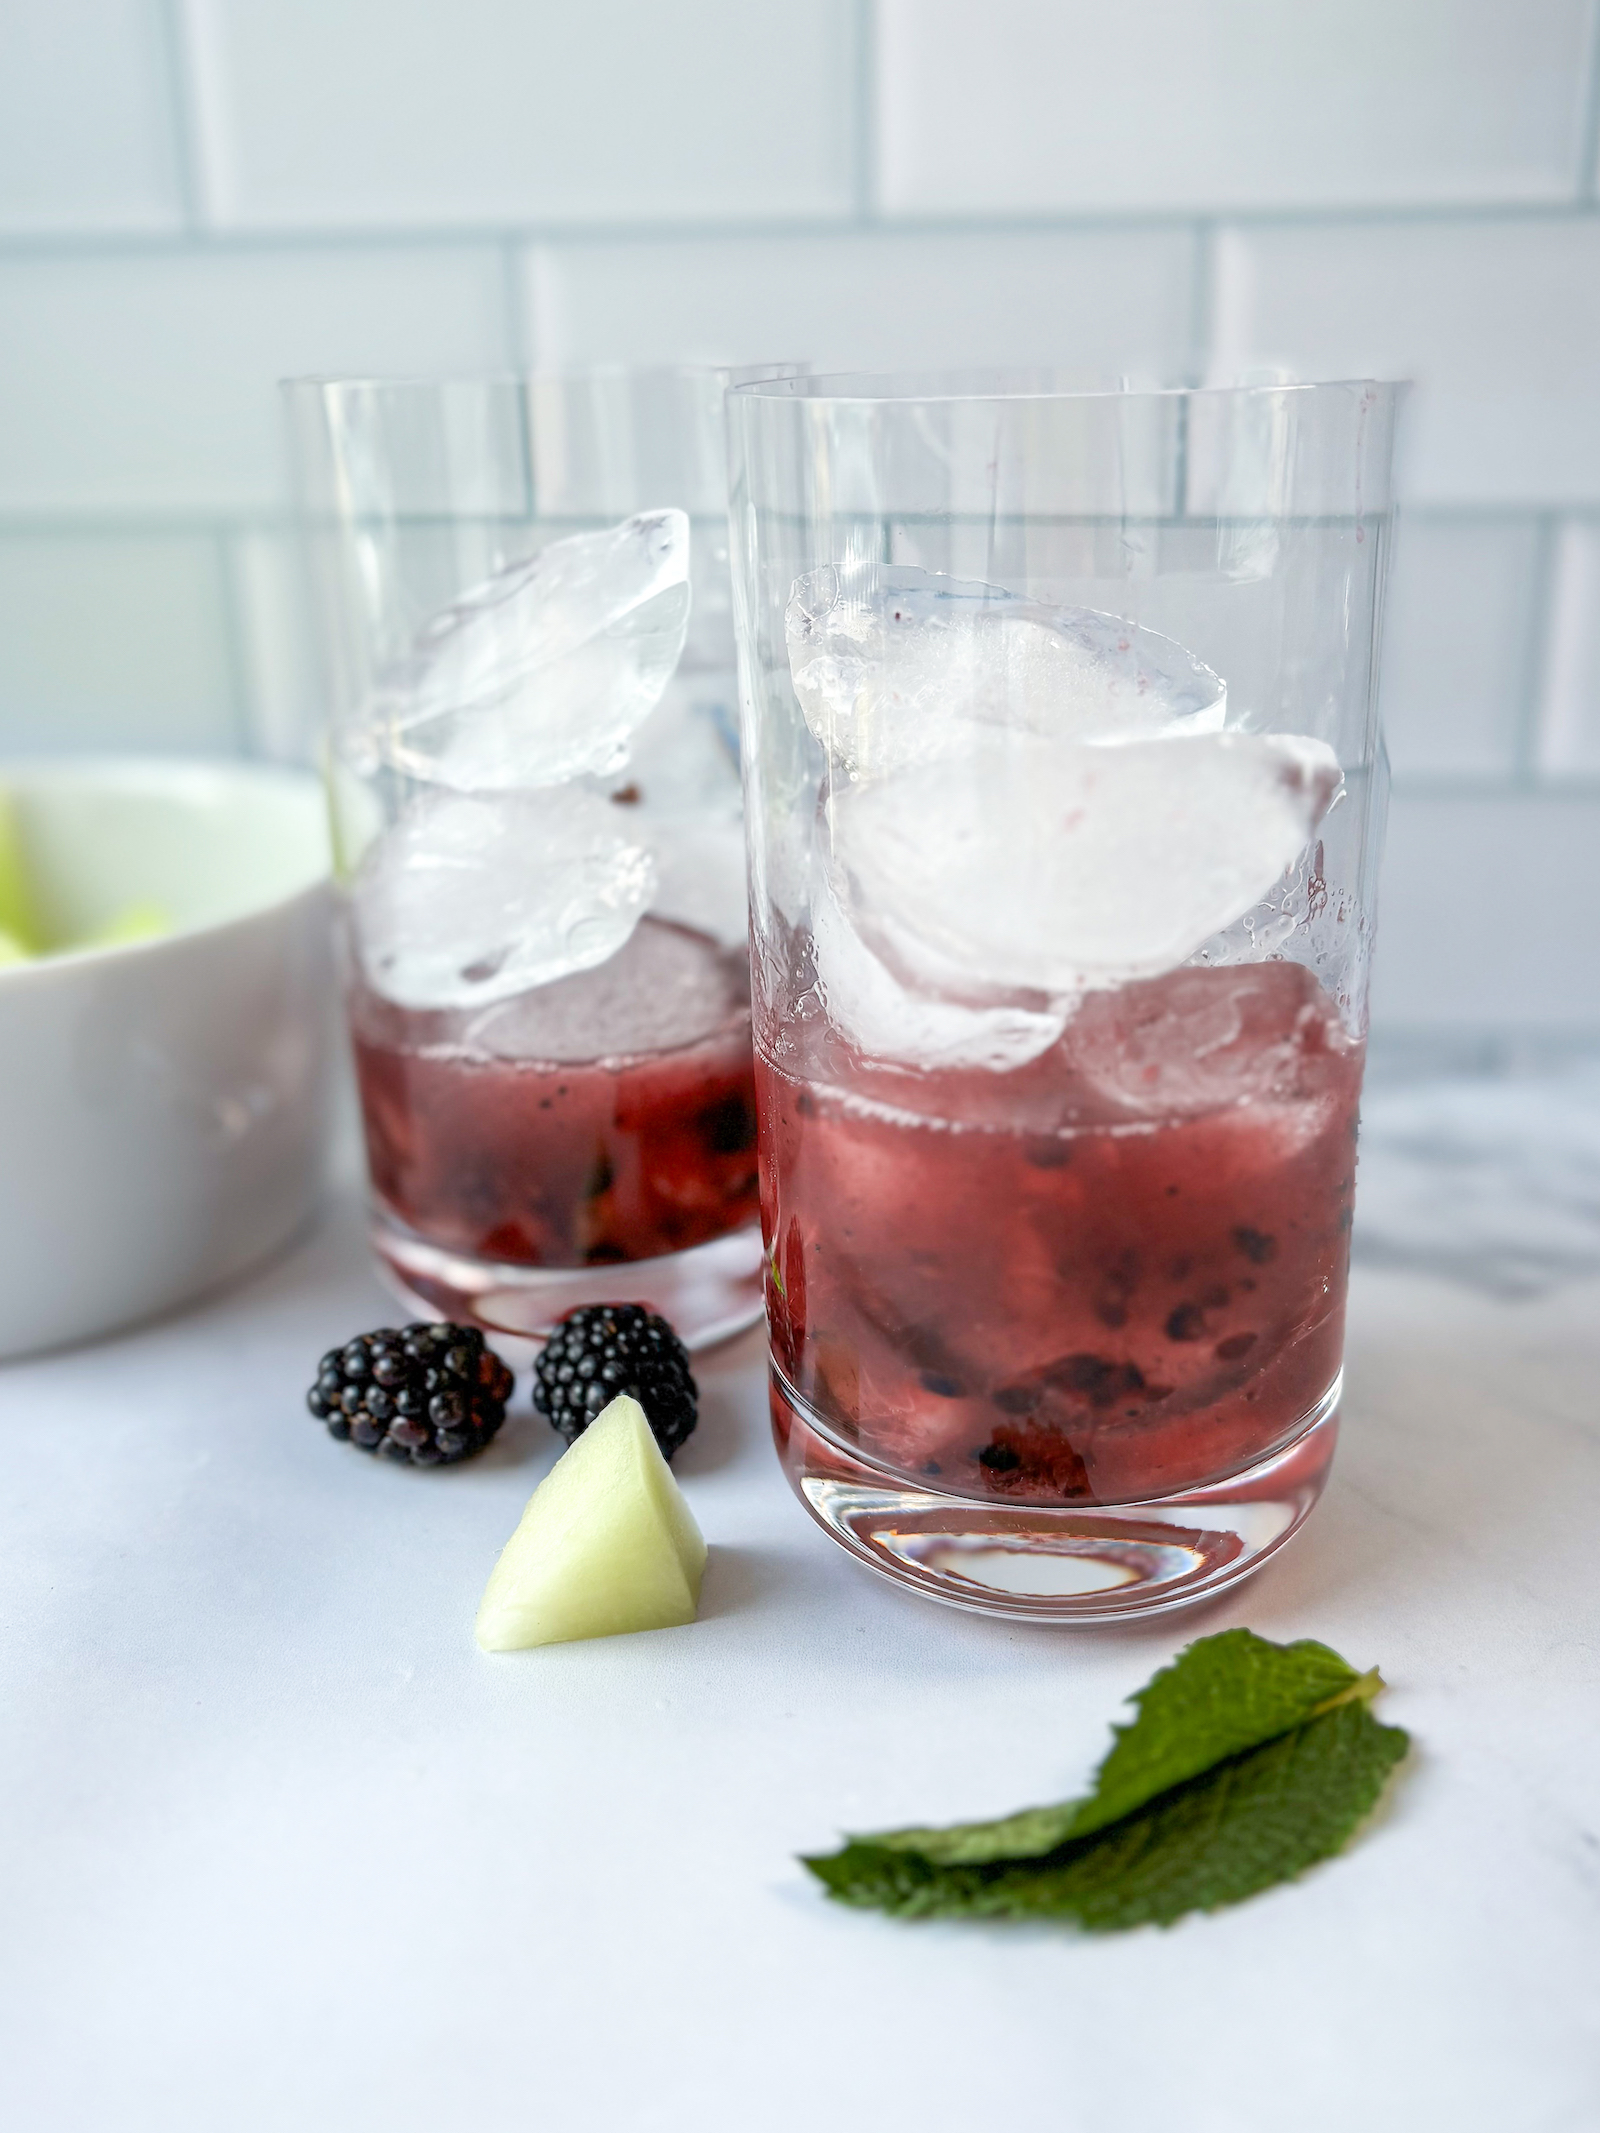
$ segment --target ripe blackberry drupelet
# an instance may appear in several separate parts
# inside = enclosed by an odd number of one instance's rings
[[[307,1405],[334,1437],[390,1459],[425,1467],[462,1461],[485,1447],[502,1424],[514,1376],[476,1328],[455,1324],[418,1322],[401,1329],[385,1328],[361,1336],[322,1357],[316,1382],[307,1395]]]
[[[686,1349],[667,1320],[635,1304],[603,1304],[579,1308],[559,1323],[534,1364],[533,1402],[570,1446],[611,1400],[625,1393],[639,1401],[663,1455],[670,1460],[697,1425],[697,1393]]]

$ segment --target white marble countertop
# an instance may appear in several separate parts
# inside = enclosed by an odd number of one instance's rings
[[[327,1440],[300,1395],[322,1348],[394,1313],[373,1284],[348,1204],[287,1259],[208,1307],[96,1347],[0,1369],[3,1755],[0,2114],[29,2133],[383,2132],[993,2127],[1048,2133],[1105,2125],[1593,2133],[1600,2105],[1600,1071],[1581,1065],[1495,1083],[1379,1080],[1370,1103],[1344,1439],[1328,1497],[1299,1542],[1213,1610],[1116,1632],[1046,1632],[935,1609],[859,1571],[806,1522],[771,1458],[753,1343],[703,1371],[703,1426],[677,1466],[713,1548],[701,1622],[684,1630],[486,1659],[470,1636],[480,1585],[554,1446],[525,1410],[483,1460],[442,1475],[384,1469]],[[1417,1755],[1349,1855],[1235,1911],[1099,1941],[1035,1928],[908,1926],[828,1906],[792,1862],[842,1829],[994,1813],[1079,1787],[1122,1698],[1191,1635],[1241,1621],[1274,1638],[1315,1634],[1391,1682],[1381,1713],[1413,1729]]]

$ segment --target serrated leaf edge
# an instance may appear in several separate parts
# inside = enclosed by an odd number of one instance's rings
[[[1142,1703],[1156,1684],[1173,1671],[1196,1645],[1212,1639],[1194,1639],[1126,1699],[1137,1715],[1111,1727],[1112,1742],[1094,1772],[1090,1791],[1077,1800],[1032,1806],[990,1819],[995,1825],[1019,1821],[1026,1816],[1074,1809],[1080,1812],[1094,1805],[1095,1789],[1120,1740],[1136,1728]],[[907,1840],[919,1835],[944,1834],[944,1829],[963,1825],[915,1825],[895,1830],[871,1832],[843,1832],[837,1853],[796,1856],[815,1874],[815,1860],[831,1858],[856,1845],[894,1853],[907,1858],[920,1858],[939,1866],[956,1863],[935,1860]],[[1371,1703],[1387,1685],[1375,1665],[1354,1676],[1344,1687],[1275,1732],[1264,1734],[1253,1746],[1264,1746],[1337,1707],[1357,1700]],[[1161,1798],[1177,1786],[1147,1796],[1120,1815],[1075,1831],[1069,1821],[1052,1843],[1038,1850],[1000,1855],[1008,1862],[1020,1865],[1047,1856],[1078,1836],[1086,1838],[1111,1829]],[[1319,1639],[1301,1638],[1281,1647],[1286,1652],[1310,1647],[1349,1669],[1349,1662]],[[1214,1634],[1225,1638],[1239,1633],[1225,1631]]]
[[[821,1882],[827,1897],[848,1907],[880,1910],[903,1921],[927,1918],[1000,1923],[1011,1917],[1041,1924],[1052,1917],[1073,1922],[1080,1931],[1091,1934],[1128,1929],[1129,1925],[1154,1924],[1166,1931],[1183,1916],[1214,1913],[1248,1897],[1227,1897],[1170,1914],[1110,1926],[1076,1916],[1070,1911],[1031,1910],[1011,1912],[1001,1904],[986,1905],[974,1890],[975,1901],[958,1907],[933,1900],[938,1881],[965,1875],[997,1885],[1053,1858],[1056,1852],[1094,1849],[1128,1821],[1147,1816],[1175,1794],[1211,1779],[1228,1764],[1244,1761],[1305,1728],[1343,1703],[1369,1702],[1384,1683],[1375,1667],[1301,1721],[1145,1801],[1126,1815],[1032,1858],[1009,1858],[984,1865],[945,1865],[918,1853],[889,1849],[866,1839],[853,1839],[835,1853],[799,1856],[799,1861]],[[835,1886],[826,1868],[838,1866],[856,1846],[911,1874],[923,1868],[929,1876],[928,1902],[885,1902],[880,1894],[863,1896]],[[1413,1752],[1414,1744],[1406,1729],[1374,1720],[1375,1729],[1395,1746],[1369,1801],[1357,1810],[1334,1846],[1270,1886],[1286,1886],[1341,1854],[1377,1810],[1394,1777]]]

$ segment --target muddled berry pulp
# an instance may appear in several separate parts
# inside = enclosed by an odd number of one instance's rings
[[[473,1014],[403,1010],[357,984],[351,995],[352,1030],[373,1190],[389,1214],[431,1245],[474,1257],[532,1267],[580,1267],[653,1258],[708,1242],[753,1219],[757,1209],[756,1132],[747,973],[743,952],[722,950],[703,936],[647,919],[611,963]]]
[[[1130,1502],[1198,1485],[1251,1464],[1285,1439],[1325,1394],[1340,1366],[1362,1054],[1312,973],[1290,962],[1194,969],[1089,997],[1052,1051],[1014,1071],[894,1069],[866,1061],[830,1033],[781,1062],[758,1046],[763,1206],[773,1357],[794,1391],[868,1460],[957,1492],[1035,1502]]]

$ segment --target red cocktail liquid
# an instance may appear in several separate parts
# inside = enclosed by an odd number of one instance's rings
[[[611,962],[482,1010],[427,1013],[398,1007],[358,983],[351,992],[351,1020],[372,1187],[386,1214],[432,1246],[469,1257],[528,1267],[571,1268],[659,1257],[719,1238],[752,1218],[758,1205],[747,958],[686,929],[647,918]]]
[[[1015,1071],[899,1069],[867,1062],[828,1030],[781,1060],[759,1050],[762,1200],[775,1366],[825,1427],[869,1464],[952,1493],[1041,1504],[1138,1502],[1241,1471],[1293,1437],[1329,1391],[1340,1366],[1362,1052],[1311,972],[1284,962],[1189,969],[1088,997],[1051,1051]]]

